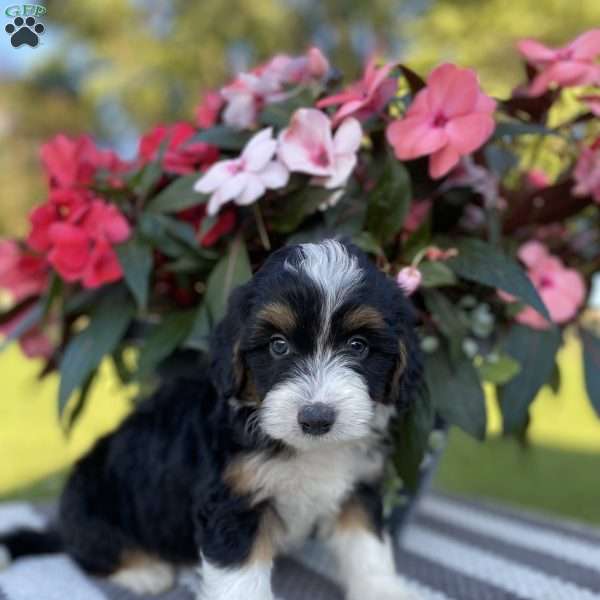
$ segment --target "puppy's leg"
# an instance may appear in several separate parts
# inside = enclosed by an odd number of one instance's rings
[[[160,594],[172,588],[175,582],[175,570],[173,566],[159,560],[140,553],[130,553],[125,556],[122,564],[119,569],[110,576],[111,581],[131,591],[140,595],[151,595]]]
[[[388,536],[382,530],[382,510],[380,496],[375,490],[362,486],[347,502],[340,513],[333,533],[329,542],[338,562],[342,582],[346,589],[348,600],[417,600],[418,596],[410,590],[404,579],[396,573],[391,542]]]
[[[202,580],[198,600],[273,600],[271,576],[276,549],[276,538],[280,533],[280,522],[276,516],[269,508],[259,514],[252,511],[237,515],[230,513],[226,520],[215,518],[212,525],[206,524],[201,536],[201,554],[202,558],[201,571]]]

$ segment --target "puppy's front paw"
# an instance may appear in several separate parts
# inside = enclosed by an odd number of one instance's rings
[[[370,600],[421,600],[421,597],[412,589],[408,585],[404,579],[398,576],[392,575],[374,575],[359,581],[355,581],[348,591],[347,600],[364,600],[368,598]]]

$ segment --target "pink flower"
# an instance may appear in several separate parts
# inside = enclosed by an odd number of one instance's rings
[[[212,127],[218,120],[219,114],[223,105],[223,99],[220,93],[216,91],[210,91],[205,93],[200,104],[196,107],[196,122],[199,127],[203,129]]]
[[[572,269],[566,268],[559,258],[550,254],[545,246],[537,241],[531,241],[522,245],[519,250],[518,255],[527,268],[529,277],[536,288],[550,315],[553,322],[560,324],[565,323],[573,319],[583,304],[586,294],[586,290],[584,280],[578,272]],[[516,317],[517,321],[536,329],[545,329],[551,326],[547,320],[531,307],[527,306]],[[509,294],[502,293],[501,296],[508,301],[515,301]]]
[[[538,96],[542,94],[553,84],[564,87],[599,84],[600,80],[600,66],[595,62],[600,54],[600,29],[593,29],[581,35],[564,47],[554,49],[546,46],[532,39],[521,40],[517,45],[520,52],[528,62],[539,70],[528,90],[530,96]]]
[[[171,125],[159,125],[142,137],[139,144],[139,153],[142,163],[146,163],[156,159],[162,145],[166,142],[167,146],[163,156],[163,164],[166,171],[182,175],[189,174],[202,170],[214,163],[220,155],[217,148],[203,142],[193,142],[189,141],[198,132],[192,125],[186,122],[179,122]]]
[[[362,121],[374,114],[378,114],[395,94],[397,86],[396,80],[388,77],[396,63],[388,63],[380,68],[376,68],[376,61],[373,56],[368,62],[361,80],[353,84],[341,93],[324,98],[317,103],[318,109],[342,104],[333,117],[333,124],[336,125],[346,117],[353,116]]]
[[[422,280],[422,275],[418,268],[412,266],[408,266],[401,269],[396,277],[397,284],[401,287],[407,296],[411,295],[420,287]]]
[[[546,173],[540,169],[532,169],[527,172],[526,178],[528,183],[532,188],[537,189],[542,189],[550,185],[550,179]]]
[[[61,133],[41,147],[41,157],[51,188],[67,188],[91,185],[98,170],[106,170],[112,173],[117,173],[127,169],[128,165],[119,159],[117,155],[112,152],[98,149],[89,136],[81,136],[77,138],[70,138]]]
[[[460,157],[470,154],[480,147],[491,135],[495,126],[492,114],[496,106],[495,102],[481,91],[475,74],[472,70],[459,68],[450,64],[444,64],[434,70],[427,79],[427,87],[419,92],[403,118],[395,121],[387,127],[387,139],[394,148],[397,158],[401,160],[409,160],[424,156],[431,155],[429,170],[430,176],[435,179],[442,177],[458,164]]]
[[[267,189],[277,189],[285,186],[289,178],[289,173],[283,165],[273,158],[276,151],[277,143],[272,136],[272,128],[266,128],[253,136],[246,145],[241,155],[236,159],[220,161],[212,166],[197,182],[194,188],[197,192],[211,195],[208,205],[207,212],[211,216],[217,214],[223,205],[232,200],[239,205],[248,205],[253,203],[264,194]]]
[[[574,177],[576,184],[573,190],[573,194],[577,196],[592,196],[597,203],[600,203],[600,137],[592,146],[584,148],[581,153],[574,171]]]
[[[267,62],[248,73],[240,73],[232,83],[221,89],[221,94],[227,104],[223,114],[223,120],[227,125],[239,129],[247,129],[256,126],[258,115],[265,105],[282,101],[289,97],[289,87],[295,85],[302,85],[322,79],[329,70],[329,63],[318,48],[311,48],[306,55],[298,57],[292,57],[283,54],[277,55]]]
[[[357,162],[357,154],[362,138],[362,130],[358,121],[353,118],[346,119],[333,136],[331,121],[324,113],[316,109],[298,109],[292,117],[289,127],[280,132],[279,157],[290,171],[304,173],[315,176],[315,181],[328,189],[332,189],[343,186],[351,174]]]
[[[46,288],[48,276],[48,269],[46,261],[42,258],[26,252],[15,242],[10,240],[0,240],[0,289],[8,290],[14,302],[18,303],[28,298],[41,295]]]
[[[451,248],[444,250],[436,246],[431,246],[426,249],[425,253],[425,257],[429,260],[433,262],[445,261],[458,256],[459,252],[456,248]]]

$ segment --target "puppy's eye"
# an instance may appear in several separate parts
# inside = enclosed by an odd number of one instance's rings
[[[358,336],[354,336],[348,340],[347,345],[348,349],[355,355],[360,358],[364,358],[368,354],[369,348],[368,344],[364,338]]]
[[[289,344],[283,336],[276,335],[278,336],[272,336],[270,340],[270,352],[275,358],[279,358],[284,356],[289,353]]]

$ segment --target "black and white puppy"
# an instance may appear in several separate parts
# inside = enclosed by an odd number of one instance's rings
[[[103,575],[141,593],[157,593],[172,585],[176,567],[201,563],[200,600],[272,600],[271,572],[275,555],[299,545],[312,534],[322,536],[335,554],[349,600],[406,600],[414,597],[396,574],[389,540],[383,530],[380,490],[389,417],[406,407],[421,381],[421,361],[412,308],[396,284],[379,271],[358,248],[330,240],[319,243],[287,247],[273,254],[253,279],[233,292],[226,316],[215,332],[208,374],[167,384],[133,413],[116,432],[100,440],[88,455],[77,464],[63,494],[55,530],[43,533],[20,530],[0,539],[12,558],[34,553],[66,551],[89,573]]]

